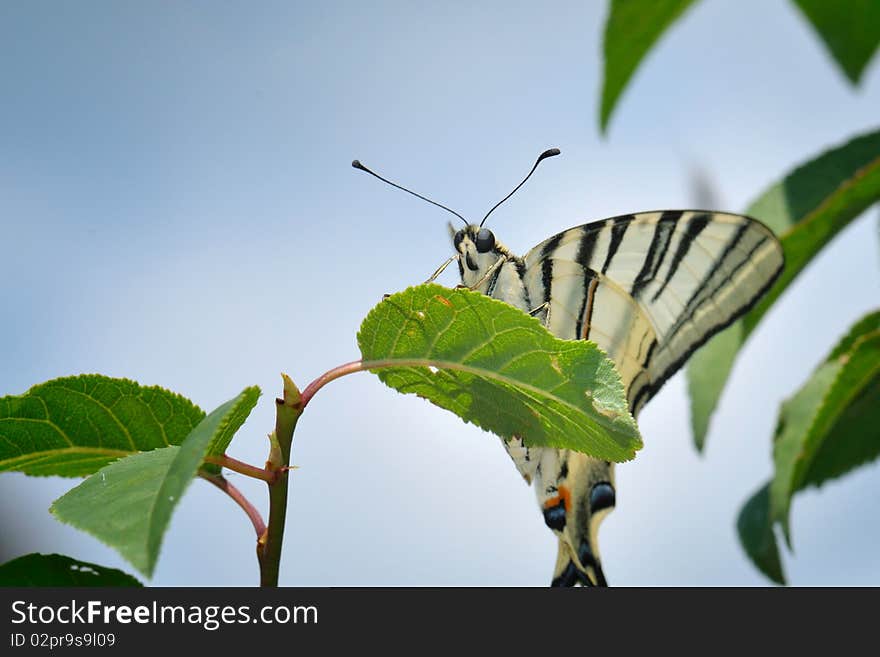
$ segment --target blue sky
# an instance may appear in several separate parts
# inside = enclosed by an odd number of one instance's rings
[[[470,217],[480,216],[516,184],[542,150],[553,145],[563,150],[491,219],[497,237],[519,254],[562,228],[625,212],[693,206],[691,171],[703,170],[716,190],[718,208],[736,212],[793,166],[852,135],[877,128],[880,70],[875,61],[857,91],[852,89],[790,3],[704,1],[687,14],[638,71],[603,140],[596,130],[604,2],[246,3],[27,2],[0,5],[0,84],[0,269],[2,296],[0,396],[58,376],[94,371],[172,388],[209,410],[255,383],[265,394],[230,450],[239,459],[262,462],[282,370],[303,385],[327,369],[358,357],[355,336],[360,321],[383,295],[422,281],[451,253],[445,214],[350,168],[354,158]],[[280,580],[287,585],[546,585],[555,559],[555,540],[497,439],[416,398],[397,395],[368,373],[340,379],[317,396],[297,429],[288,531]],[[778,408],[855,318],[877,305],[880,283],[876,208],[858,220],[832,243],[777,305],[742,353],[712,426],[706,453],[698,457],[691,445],[683,376],[674,378],[640,416],[645,448],[634,462],[617,469],[618,506],[599,534],[605,571],[612,585],[761,585],[767,581],[745,560],[733,527],[740,504],[772,473],[769,442]],[[880,470],[876,464],[795,499],[792,522],[796,554],[784,556],[788,575],[795,584],[880,584],[874,502],[880,495]],[[152,584],[249,585],[258,581],[250,528],[240,511],[204,482],[195,482],[174,516]],[[0,476],[0,559],[32,551],[64,553],[131,570],[110,548],[52,519],[45,510],[72,480]],[[264,509],[263,486],[233,478]]]

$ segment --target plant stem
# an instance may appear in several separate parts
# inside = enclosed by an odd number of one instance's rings
[[[412,358],[410,359],[391,359],[367,361],[362,360],[350,362],[336,367],[326,372],[310,383],[303,391],[301,395],[301,405],[304,409],[316,392],[328,383],[343,376],[357,372],[394,367],[428,367],[432,365],[439,365],[449,369],[449,363],[441,363],[421,358]]]
[[[310,400],[319,389],[328,383],[347,374],[364,371],[364,361],[360,360],[341,365],[330,370],[313,381],[306,387],[301,396],[303,409],[307,405]]]
[[[260,586],[278,586],[280,562],[286,519],[292,438],[299,418],[308,403],[317,391],[329,382],[351,373],[390,367],[425,367],[433,364],[423,359],[398,360],[355,361],[333,368],[310,383],[302,393],[286,374],[282,374],[284,385],[283,399],[276,399],[276,425],[274,433],[270,435],[271,445],[270,455],[264,470],[243,464],[250,470],[245,472],[231,459],[221,463],[219,459],[210,461],[243,473],[257,476],[255,471],[265,473],[269,491],[269,515],[267,528],[258,539],[257,554],[260,567]]]
[[[266,469],[257,467],[230,457],[225,455],[211,456],[204,457],[205,462],[220,466],[241,474],[268,482],[271,482],[275,475],[274,473]]]
[[[238,489],[221,475],[210,474],[200,470],[199,476],[214,485],[229,496],[232,499],[243,509],[251,521],[257,534],[258,539],[266,532],[266,526],[259,512]]]
[[[269,518],[268,527],[258,541],[257,553],[260,566],[260,586],[278,586],[280,561],[285,527],[288,491],[289,465],[293,433],[304,406],[303,401],[298,389],[287,375],[282,375],[284,382],[283,398],[276,400],[276,424],[272,449],[265,469],[273,474],[273,481],[268,481],[269,495]]]

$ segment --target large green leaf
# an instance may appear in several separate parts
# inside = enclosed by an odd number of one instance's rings
[[[857,83],[880,43],[880,3],[876,0],[793,0],[803,13],[826,45],[830,53],[853,84]]]
[[[725,331],[713,338],[690,359],[687,369],[688,385],[691,398],[691,416],[695,443],[700,450],[704,444],[709,422],[739,350],[769,308],[817,253],[854,219],[880,198],[880,130],[853,139],[844,145],[829,151],[795,170],[769,189],[750,206],[746,213],[760,220],[780,235],[786,259],[785,269],[773,287],[751,311]],[[703,385],[710,378],[713,382],[711,386]]]
[[[138,580],[122,571],[87,562],[83,562],[60,554],[44,554],[32,553],[15,559],[0,565],[0,587],[112,587],[138,587],[143,586]]]
[[[231,427],[240,426],[260,391],[252,386],[213,411],[187,437],[180,446],[172,446],[132,455],[108,465],[54,502],[50,510],[58,519],[88,532],[115,549],[136,568],[148,577],[152,575],[163,537],[174,509],[211,448],[227,435]]]
[[[34,386],[23,395],[0,398],[0,471],[19,471],[31,475],[83,476],[93,473],[111,461],[133,453],[179,444],[204,417],[204,411],[182,396],[156,386],[146,387],[129,380],[95,375],[82,375],[57,379]]]
[[[618,99],[643,58],[664,32],[695,0],[610,0],[609,14],[606,23],[603,43],[604,59],[604,70],[600,117],[600,128],[604,132]]]
[[[869,314],[857,323],[796,393],[782,405],[774,439],[774,477],[762,493],[752,498],[740,514],[740,538],[749,555],[762,571],[775,580],[774,569],[768,565],[768,553],[777,550],[772,525],[779,523],[791,548],[789,512],[793,495],[798,491],[842,475],[880,455],[880,317],[880,311]],[[761,514],[765,517],[767,527],[762,529],[757,522],[746,522],[745,516],[754,518]]]
[[[364,361],[371,361],[381,381],[402,392],[416,394],[503,438],[519,435],[528,444],[572,449],[617,462],[632,459],[642,444],[636,423],[629,412],[622,383],[613,363],[592,342],[559,340],[549,333],[538,321],[510,305],[466,289],[451,290],[434,284],[414,287],[385,299],[369,313],[357,337]]]

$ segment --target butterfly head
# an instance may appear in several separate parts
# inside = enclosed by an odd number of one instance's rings
[[[459,268],[463,284],[467,286],[473,286],[484,278],[489,269],[495,265],[501,257],[507,256],[508,252],[496,239],[492,231],[487,228],[471,224],[457,231],[450,226],[453,244],[458,256]]]
[[[499,263],[500,257],[509,255],[507,250],[497,242],[492,232],[483,226],[490,215],[519,189],[531,176],[542,161],[560,154],[559,148],[550,148],[540,154],[529,172],[517,186],[486,213],[479,225],[471,223],[456,211],[381,176],[362,164],[359,160],[353,160],[352,166],[371,175],[384,182],[440,208],[459,218],[466,226],[457,231],[450,227],[453,238],[453,243],[458,255],[459,265],[463,284],[469,287],[478,287],[476,284],[484,280],[490,269]]]

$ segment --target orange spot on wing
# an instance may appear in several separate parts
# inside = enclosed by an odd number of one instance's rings
[[[582,319],[582,331],[579,337],[583,339],[589,339],[593,309],[593,304],[595,297],[595,293],[598,286],[598,279],[593,278],[588,285],[587,290],[587,302],[584,307],[584,313]]]
[[[571,491],[565,486],[560,486],[558,489],[558,495],[552,498],[549,498],[543,505],[546,510],[560,504],[563,504],[567,513],[570,509],[571,505]]]

